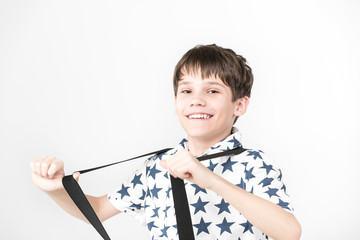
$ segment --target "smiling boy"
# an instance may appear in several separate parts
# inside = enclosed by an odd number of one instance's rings
[[[231,50],[214,45],[194,47],[184,55],[175,68],[173,85],[174,83],[176,114],[188,137],[182,140],[178,146],[164,154],[150,158],[115,191],[100,197],[87,196],[99,218],[103,221],[121,212],[126,212],[145,222],[153,239],[178,239],[175,214],[169,175],[184,179],[194,231],[195,239],[253,239],[300,239],[301,226],[294,216],[289,196],[286,194],[281,172],[276,166],[262,151],[248,150],[238,156],[222,157],[199,162],[195,157],[203,156],[243,146],[240,142],[240,134],[233,126],[237,118],[244,114],[248,108],[253,79],[252,72],[245,59]],[[67,195],[61,185],[61,179],[63,175],[63,162],[54,158],[42,157],[32,161],[33,179],[34,183],[51,197],[66,211],[74,216],[86,221]],[[73,176],[78,179],[79,173]]]

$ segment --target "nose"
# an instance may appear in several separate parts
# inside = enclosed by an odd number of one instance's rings
[[[202,106],[202,107],[206,106],[206,101],[204,97],[203,95],[202,97],[202,94],[197,93],[199,94],[194,94],[192,97],[191,101],[190,102],[190,106]]]

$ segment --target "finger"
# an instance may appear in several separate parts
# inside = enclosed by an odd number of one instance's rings
[[[41,176],[41,164],[44,159],[48,157],[44,156],[42,157],[40,157],[34,160],[34,169],[36,174]]]
[[[175,178],[178,178],[177,173],[176,175],[175,171],[173,171],[170,169],[168,169],[169,174]]]
[[[184,179],[189,179],[191,176],[191,174],[189,173],[184,173],[183,178]]]
[[[41,175],[46,178],[48,177],[48,171],[51,164],[54,160],[56,158],[52,157],[47,157],[49,158],[45,158],[41,163]]]
[[[161,160],[160,162],[160,166],[164,168],[165,169],[167,169],[167,161],[165,160]]]
[[[35,158],[34,160],[30,162],[30,167],[32,172],[35,173]]]
[[[81,172],[76,172],[74,173],[73,174],[73,178],[77,181],[79,181],[79,178],[81,174],[79,173]]]
[[[63,161],[56,159],[51,163],[51,164],[49,168],[47,173],[49,178],[53,178],[57,173],[63,174]]]

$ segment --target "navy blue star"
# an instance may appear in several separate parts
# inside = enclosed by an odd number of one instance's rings
[[[146,176],[148,176],[149,172],[151,167],[150,166],[146,166]]]
[[[289,205],[289,203],[287,202],[282,201],[279,197],[279,201],[278,205],[289,210],[292,210],[288,207]]]
[[[245,170],[247,166],[247,165],[249,162],[242,162],[241,164],[245,166]]]
[[[230,213],[230,212],[229,208],[228,208],[230,204],[226,202],[225,201],[223,198],[219,204],[215,204],[215,206],[219,208],[219,212],[218,215],[225,211],[226,212]]]
[[[227,161],[225,163],[221,164],[223,167],[223,169],[222,173],[223,173],[227,170],[231,171],[232,172],[233,172],[232,168],[232,164],[233,165],[237,162],[235,161],[232,162],[230,156]]]
[[[253,226],[248,220],[247,222],[240,224],[240,225],[244,227],[244,229],[243,233],[245,233],[247,231],[251,231],[249,232],[253,233],[252,226]]]
[[[223,150],[223,152],[232,150],[227,146],[226,150]]]
[[[154,223],[156,221],[153,221],[147,224],[147,226],[149,231],[151,231],[153,227],[158,228]]]
[[[172,188],[169,187],[167,191],[166,190],[166,194],[167,198],[170,198],[170,193]]]
[[[265,187],[270,185],[274,179],[273,178],[269,178],[267,177],[263,179],[259,184],[259,185],[262,184],[262,187]]]
[[[205,208],[204,208],[206,204],[210,203],[208,202],[203,202],[201,199],[201,197],[199,197],[197,203],[191,204],[195,209],[194,215],[195,214],[200,211],[204,211],[202,212],[206,213]]]
[[[142,174],[138,175],[135,175],[134,179],[130,182],[133,183],[133,187],[134,189],[136,185],[139,184],[141,185],[142,183],[140,179],[142,175]]]
[[[162,153],[161,153],[157,155],[157,156],[161,161],[163,157],[165,153],[166,152]]]
[[[143,189],[142,191],[142,196],[138,199],[143,200],[144,200],[146,195],[146,193]]]
[[[157,173],[162,172],[160,170],[156,169],[156,165],[154,165],[150,170],[149,176],[153,177],[154,181],[155,179],[155,177]]]
[[[146,196],[150,196],[151,198],[151,195],[149,187],[147,189]]]
[[[218,164],[219,163],[213,164],[211,160],[210,159],[208,169],[212,171],[214,171],[214,169]]]
[[[278,189],[276,188],[269,188],[268,191],[264,192],[268,194],[270,198],[273,196],[275,196],[280,197],[277,195]]]
[[[253,156],[254,160],[256,160],[258,158],[262,159],[262,156],[261,156],[259,151],[248,151],[247,157],[248,156]]]
[[[151,217],[151,218],[156,217],[160,218],[159,217],[158,212],[160,208],[161,207],[157,207],[151,210],[155,211],[154,212],[154,213]]]
[[[273,168],[273,166],[272,165],[268,165],[264,162],[263,161],[263,166],[259,168],[263,168],[266,169],[266,173],[269,174],[269,173]]]
[[[161,229],[162,235],[159,237],[166,237],[167,238],[168,237],[167,232],[167,230],[171,227],[169,226],[165,226],[165,224],[163,229]]]
[[[220,235],[222,235],[222,233],[226,231],[227,232],[231,234],[232,233],[230,229],[230,226],[234,224],[234,222],[227,222],[226,218],[224,216],[222,223],[220,224],[216,224],[216,227],[217,225],[220,229]]]
[[[255,177],[252,173],[252,172],[254,168],[253,166],[251,169],[247,171],[246,169],[245,174],[245,179],[249,181],[250,179]]]
[[[117,192],[120,194],[121,194],[121,199],[125,196],[130,196],[127,190],[128,189],[131,187],[125,187],[123,183],[122,185],[122,189]]]
[[[168,173],[167,171],[164,175],[165,178],[169,179]]]
[[[233,139],[229,140],[228,143],[233,143],[233,145],[234,143],[233,148],[239,147],[237,146],[241,146],[240,142],[233,136]]]
[[[197,233],[197,237],[201,232],[204,232],[208,234],[209,234],[208,227],[211,223],[212,222],[205,222],[201,216],[201,218],[200,223],[198,224],[194,224],[194,228],[195,226],[198,230]]]
[[[281,181],[282,177],[282,172],[279,168],[280,175],[279,173],[278,179]]]
[[[241,182],[240,183],[235,186],[237,186],[245,190],[246,190],[246,184],[243,179],[244,178],[241,178]]]
[[[129,207],[136,208],[138,210],[142,209],[141,208],[141,205],[139,204],[134,204],[134,203]]]
[[[197,185],[195,184],[191,184],[191,187],[192,185],[195,189],[195,191],[194,195],[195,195],[199,192],[201,191],[202,192],[207,193],[207,191],[205,189],[201,188]]]
[[[162,190],[162,188],[157,188],[156,185],[156,183],[153,188],[153,189],[150,190],[153,196],[154,197],[158,198],[158,192]]]
[[[185,148],[185,144],[187,141],[187,139],[183,138],[179,144],[184,148]]]
[[[167,218],[167,212],[169,208],[170,210],[170,206],[165,206],[167,207],[163,210],[165,215],[165,218]]]
[[[219,148],[221,145],[217,145],[210,148],[213,149],[211,150]]]

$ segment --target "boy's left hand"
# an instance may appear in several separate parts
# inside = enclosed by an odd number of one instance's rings
[[[161,160],[160,165],[164,168],[168,170],[168,171],[173,177],[178,178],[185,179],[197,185],[202,188],[207,189],[211,187],[211,182],[212,176],[216,173],[214,173],[207,168],[188,151],[186,150],[182,150],[165,160]]]

